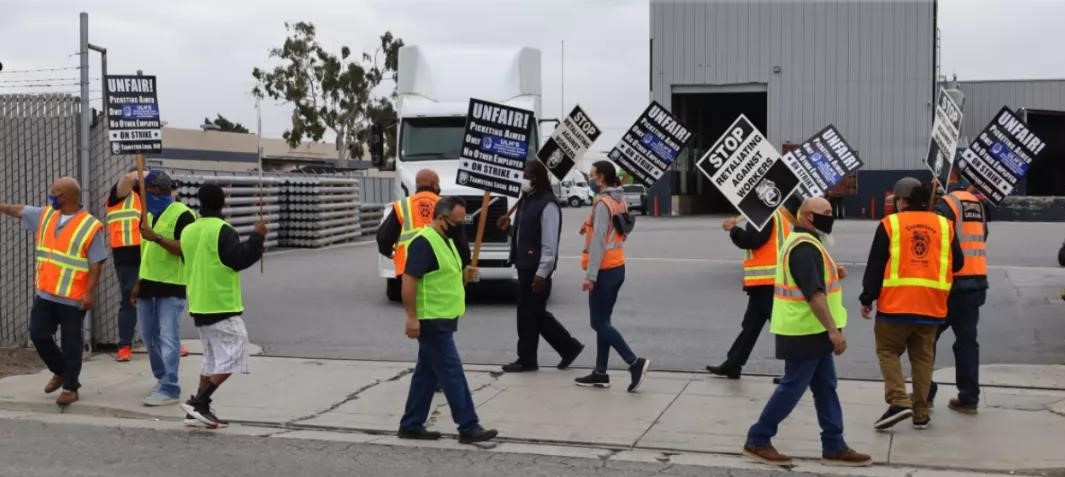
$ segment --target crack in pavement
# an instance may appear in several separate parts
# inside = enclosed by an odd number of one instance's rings
[[[413,372],[413,368],[407,368],[388,378],[380,379],[359,388],[352,393],[348,394],[345,398],[323,410],[306,416],[293,419],[281,424],[283,428],[304,421],[310,420],[316,418],[333,411],[346,404],[359,398],[360,394],[381,384],[387,382],[394,382]]]
[[[691,378],[684,385],[683,387],[677,394],[648,427],[633,443],[630,447],[630,449],[634,449],[638,446],[640,441],[659,423],[664,415],[675,403],[683,394],[693,381]]]
[[[472,371],[475,372],[486,373],[491,377],[490,381],[476,388],[471,389],[470,392],[471,396],[475,393],[483,390],[495,384],[504,373],[500,371]],[[441,410],[449,404],[447,402],[445,398],[444,402],[432,408],[428,419],[425,425],[427,427],[435,425],[439,417],[443,416]],[[494,399],[498,394],[488,399]]]

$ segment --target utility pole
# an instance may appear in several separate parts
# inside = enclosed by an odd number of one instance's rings
[[[560,97],[561,95],[560,107],[560,111],[559,116],[560,120],[566,116],[565,107],[565,100],[564,83],[565,79],[564,75],[565,71],[564,64],[565,66],[565,50],[564,39],[561,42],[561,73],[560,78],[561,86],[560,91],[561,89]]]
[[[88,14],[81,11],[79,29],[80,83],[79,144],[79,180],[81,188],[81,205],[86,208],[90,206],[91,196],[91,187],[89,163],[89,134],[91,117],[91,110],[89,104],[89,47]],[[90,309],[85,315],[82,332],[85,352],[91,352],[93,348],[93,321],[92,313]]]

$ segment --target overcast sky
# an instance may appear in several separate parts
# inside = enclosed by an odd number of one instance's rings
[[[560,46],[565,41],[565,109],[579,102],[605,130],[594,149],[607,149],[647,104],[649,0],[298,0],[139,2],[94,0],[0,0],[0,57],[5,73],[0,73],[0,92],[74,91],[78,86],[12,89],[16,86],[75,83],[76,70],[29,73],[6,73],[17,70],[77,66],[78,12],[90,13],[90,42],[109,48],[109,71],[116,74],[141,71],[159,76],[161,117],[172,126],[192,128],[218,113],[254,129],[255,117],[251,71],[254,66],[269,66],[268,50],[284,42],[284,22],[309,21],[317,25],[320,42],[335,52],[344,44],[356,51],[372,51],[380,34],[388,29],[409,44],[505,44],[537,47],[543,51],[543,115],[555,118],[561,109]],[[940,0],[943,74],[957,73],[961,79],[1065,78],[1065,55],[1061,51],[1060,31],[1065,14],[1065,0]],[[287,126],[290,109],[283,105],[264,105],[263,135],[278,137]],[[99,77],[98,55],[91,58],[92,77]],[[93,81],[91,97],[100,98],[98,82]]]

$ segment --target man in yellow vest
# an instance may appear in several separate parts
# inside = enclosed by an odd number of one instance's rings
[[[472,282],[476,277],[477,269],[469,268],[465,278],[463,264],[452,234],[464,225],[466,214],[465,203],[459,198],[442,198],[435,205],[430,225],[421,229],[409,245],[402,286],[402,297],[406,314],[405,333],[407,337],[418,340],[419,348],[417,363],[412,377],[405,409],[398,431],[398,438],[429,440],[440,439],[441,433],[425,429],[434,393],[438,385],[442,388],[459,431],[459,442],[464,443],[475,443],[493,439],[499,433],[481,427],[453,337],[457,329],[458,320],[465,312],[464,278]]]
[[[180,319],[186,305],[186,292],[184,266],[180,242],[184,229],[195,221],[195,215],[187,206],[174,200],[171,193],[172,180],[164,171],[153,171],[145,177],[147,222],[141,224],[142,252],[138,281],[131,293],[131,300],[137,307],[142,339],[146,348],[152,372],[157,381],[157,387],[141,402],[146,406],[164,406],[178,403],[180,395],[178,372],[180,357]]]
[[[120,301],[118,315],[118,349],[115,361],[128,362],[132,357],[131,347],[137,322],[137,311],[130,298],[133,289],[137,281],[140,263],[141,245],[140,223],[143,212],[142,198],[138,186],[138,175],[135,169],[124,174],[111,188],[106,203],[107,234],[113,257],[113,262],[120,289]]]
[[[781,246],[780,261],[774,272],[774,288],[770,331],[776,336],[777,356],[785,360],[785,373],[758,420],[749,430],[742,454],[756,461],[772,465],[787,466],[792,464],[791,458],[778,452],[771,443],[781,422],[790,414],[808,388],[812,391],[821,433],[823,465],[866,466],[872,463],[870,456],[853,451],[845,442],[842,409],[836,390],[837,380],[833,355],[841,355],[847,348],[847,341],[842,332],[847,323],[847,312],[843,302],[841,281],[846,275],[845,270],[837,265],[820,241],[832,232],[834,219],[831,205],[825,198],[811,198],[804,201],[798,213],[796,227]]]
[[[884,380],[885,398],[890,407],[874,424],[874,429],[883,431],[910,417],[916,430],[927,429],[930,423],[928,396],[934,364],[934,346],[936,333],[947,317],[947,301],[953,281],[953,274],[961,269],[965,259],[949,220],[929,211],[930,189],[915,178],[907,177],[896,182],[893,190],[898,212],[883,219],[874,236],[863,281],[863,290],[859,298],[863,318],[870,319],[876,301],[876,320],[874,328],[877,355]],[[907,393],[900,357],[904,352],[909,354],[913,383],[912,395]]]
[[[947,403],[950,409],[966,414],[976,414],[979,400],[979,345],[977,339],[977,327],[979,319],[979,309],[986,300],[986,291],[989,287],[987,276],[986,243],[988,233],[987,222],[987,209],[979,198],[973,194],[973,186],[964,184],[956,169],[951,174],[950,192],[939,200],[934,210],[952,223],[964,256],[964,265],[954,275],[954,280],[948,300],[946,322],[940,326],[936,336],[936,343],[947,328],[952,329],[955,335],[954,354],[958,396]],[[931,405],[939,387],[932,381],[928,400]]]
[[[226,421],[217,417],[211,407],[212,395],[232,374],[249,372],[249,343],[243,315],[244,309],[239,271],[250,267],[262,257],[267,229],[266,223],[262,221],[255,223],[253,231],[245,242],[241,242],[238,232],[221,218],[225,203],[225,192],[217,185],[207,184],[198,190],[201,217],[185,229],[180,245],[185,261],[189,312],[200,335],[204,351],[198,392],[181,406],[186,413],[185,426],[201,425],[210,429],[215,429],[229,425]]]
[[[771,221],[760,231],[749,224],[744,227],[737,227],[738,219],[731,216],[723,221],[722,228],[728,233],[733,244],[745,251],[743,287],[748,296],[748,303],[741,325],[741,331],[734,341],[726,356],[726,360],[719,366],[710,365],[705,368],[712,374],[733,379],[739,379],[760,334],[771,314],[773,299],[773,282],[780,247],[790,233],[792,226],[791,212],[782,205],[773,216]]]
[[[30,316],[30,337],[40,357],[54,375],[44,388],[44,393],[52,393],[62,386],[63,390],[55,402],[63,407],[77,401],[83,350],[83,320],[87,311],[93,309],[95,292],[103,262],[108,256],[101,222],[82,208],[80,186],[74,178],[64,177],[54,181],[49,190],[49,205],[43,208],[22,205],[0,204],[0,213],[21,219],[24,228],[35,233],[36,278],[35,283],[36,292]],[[53,337],[58,328],[62,330],[61,349],[56,344]]]

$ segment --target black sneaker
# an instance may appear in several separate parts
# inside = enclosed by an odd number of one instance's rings
[[[741,378],[741,368],[727,366],[725,363],[719,366],[707,365],[706,370],[712,375],[724,377],[735,380]]]
[[[538,365],[526,365],[516,361],[502,366],[502,371],[506,373],[514,373],[529,372],[538,371]]]
[[[650,360],[643,358],[637,358],[629,368],[632,378],[631,383],[628,387],[628,392],[636,392],[639,388],[647,374],[650,364]]]
[[[779,385],[782,381],[782,377],[778,376],[774,377],[772,379],[773,384]]]
[[[213,414],[210,410],[207,404],[195,400],[195,397],[191,397],[187,402],[181,404],[181,408],[185,411],[187,416],[190,416],[201,423],[208,429],[217,429],[223,426]]]
[[[195,418],[190,414],[186,413],[185,417],[183,421],[183,425],[187,427],[205,427],[205,425]]]
[[[475,431],[467,433],[459,433],[459,442],[465,444],[472,444],[487,441],[497,437],[498,431],[493,429],[491,430],[487,430],[479,427]]]
[[[578,346],[575,351],[567,355],[564,355],[561,360],[557,366],[557,369],[562,370],[569,368],[569,367],[583,351],[585,347],[583,344],[578,343]]]
[[[876,430],[881,431],[887,430],[891,428],[896,424],[901,421],[911,417],[913,413],[912,409],[898,406],[890,406],[886,412],[875,422],[874,427]]]
[[[441,433],[434,431],[429,431],[424,427],[419,427],[417,428],[406,429],[400,428],[397,433],[397,437],[401,439],[424,440],[436,440],[442,437]]]
[[[930,417],[926,417],[923,421],[919,421],[916,419],[913,420],[913,428],[920,430],[925,430],[929,428],[930,424]]]
[[[577,386],[588,387],[610,388],[610,379],[608,374],[603,373],[603,374],[593,372],[586,376],[574,379]]]

